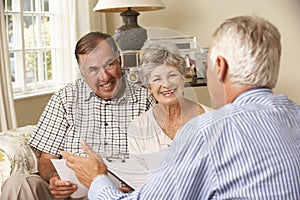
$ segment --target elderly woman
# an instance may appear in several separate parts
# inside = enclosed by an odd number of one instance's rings
[[[163,43],[161,44],[151,44],[144,47],[141,51],[141,65],[140,77],[142,82],[149,90],[158,102],[155,106],[135,119],[129,124],[128,131],[128,143],[129,153],[137,157],[142,164],[149,169],[152,170],[158,167],[165,151],[171,143],[177,131],[188,121],[194,117],[209,111],[209,108],[201,104],[192,101],[184,97],[184,90],[186,67],[185,59],[180,54],[178,48],[174,45],[167,43]]]

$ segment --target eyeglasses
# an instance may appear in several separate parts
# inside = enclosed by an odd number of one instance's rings
[[[104,66],[88,66],[83,68],[85,72],[86,75],[90,77],[92,77],[96,76],[100,73],[101,75],[105,70],[105,72],[109,72],[110,70],[114,69],[117,64],[118,64],[119,60],[119,58],[115,59],[114,61],[110,62]]]

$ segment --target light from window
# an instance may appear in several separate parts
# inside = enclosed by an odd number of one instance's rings
[[[54,11],[56,7],[53,0],[3,0],[6,25],[6,30],[9,48],[11,75],[14,94],[23,94],[30,93],[48,88],[57,86],[56,75],[60,71],[54,67],[60,66],[58,57],[56,56],[58,52],[57,42],[55,39],[55,34],[57,15]]]

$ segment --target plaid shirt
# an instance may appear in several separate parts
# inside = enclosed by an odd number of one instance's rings
[[[107,156],[118,156],[128,152],[127,139],[127,124],[141,113],[146,111],[155,104],[155,100],[149,93],[147,89],[138,86],[124,81],[126,86],[121,97],[107,101],[103,100],[93,93],[83,79],[79,79],[74,83],[70,83],[52,96],[40,118],[32,137],[29,141],[28,144],[40,151],[54,155],[60,156],[60,152],[64,150],[77,155],[85,155],[80,146],[80,141],[84,139],[96,152],[101,153],[105,152]]]

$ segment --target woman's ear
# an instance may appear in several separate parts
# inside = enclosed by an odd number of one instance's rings
[[[216,63],[217,73],[220,81],[223,82],[225,79],[227,75],[228,70],[228,66],[227,62],[225,58],[221,56],[218,56],[216,60]]]
[[[186,77],[184,76],[186,75],[182,75],[181,74],[184,85],[187,81]]]

